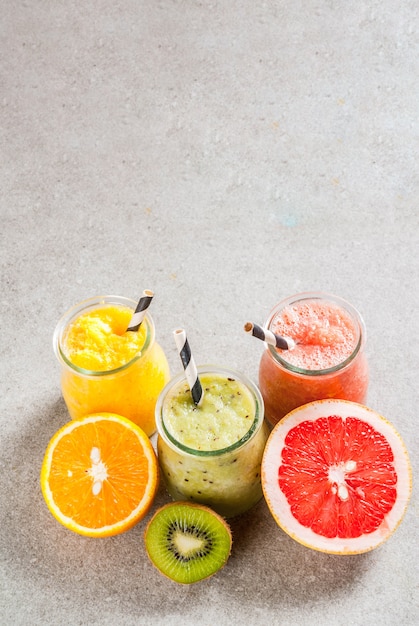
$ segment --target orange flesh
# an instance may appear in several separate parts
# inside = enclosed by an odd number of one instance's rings
[[[90,528],[99,528],[116,523],[127,518],[142,499],[148,483],[148,461],[144,455],[143,446],[135,434],[117,423],[106,421],[103,426],[100,422],[85,425],[62,437],[55,448],[50,469],[49,483],[56,504],[64,514],[82,526]]]
[[[295,427],[287,434],[282,452],[282,461],[278,473],[278,485],[286,497],[294,516],[303,526],[311,528],[313,532],[326,537],[354,538],[375,531],[395,504],[397,493],[397,475],[395,471],[393,453],[385,437],[366,422],[354,417],[343,419],[338,416],[330,416],[311,421],[305,421]]]

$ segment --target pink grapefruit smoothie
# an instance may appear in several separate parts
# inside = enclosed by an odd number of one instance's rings
[[[276,306],[271,313],[267,326],[274,333],[292,338],[296,344],[291,350],[281,350],[270,346],[266,347],[261,359],[259,374],[259,384],[265,405],[265,414],[269,422],[274,425],[291,410],[311,401],[329,398],[338,398],[361,403],[365,402],[368,384],[368,369],[367,362],[363,349],[365,342],[365,329],[362,319],[353,307],[338,297],[320,294],[301,294],[285,301]]]

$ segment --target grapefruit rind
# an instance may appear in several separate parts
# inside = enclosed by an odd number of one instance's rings
[[[363,405],[345,400],[329,399],[312,402],[295,409],[278,422],[270,434],[263,456],[261,471],[263,493],[269,509],[278,526],[299,543],[315,550],[332,554],[349,555],[367,552],[377,547],[388,539],[401,522],[409,502],[412,486],[411,467],[407,450],[399,434],[391,423],[375,411]],[[397,499],[391,510],[386,514],[382,523],[374,532],[354,538],[325,537],[314,532],[309,528],[304,526],[292,515],[289,504],[278,483],[278,470],[281,463],[281,452],[284,446],[285,437],[292,428],[305,421],[312,420],[336,414],[342,418],[355,417],[368,423],[386,438],[393,452],[394,458],[394,466],[397,476]]]
[[[119,534],[130,529],[140,521],[147,513],[151,506],[158,488],[159,472],[157,459],[151,442],[142,429],[130,420],[120,415],[102,412],[104,413],[90,415],[72,420],[59,429],[52,437],[47,447],[44,457],[40,475],[41,490],[48,508],[57,521],[67,528],[81,535],[92,537],[107,537]],[[142,445],[143,451],[148,463],[149,473],[149,480],[146,486],[143,496],[129,516],[118,522],[97,528],[86,527],[77,523],[72,518],[65,515],[57,505],[49,485],[50,470],[55,449],[62,438],[87,422],[92,423],[104,420],[113,421],[128,427],[132,433],[136,434]]]

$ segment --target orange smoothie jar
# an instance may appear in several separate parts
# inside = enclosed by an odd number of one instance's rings
[[[292,338],[297,345],[289,350],[281,350],[267,344],[261,359],[259,371],[259,385],[265,405],[265,415],[269,423],[273,426],[283,417],[292,410],[311,401],[332,398],[337,398],[365,404],[369,379],[367,360],[365,354],[366,330],[362,318],[355,308],[341,298],[331,295],[315,292],[309,292],[296,295],[277,303],[264,326],[276,334]]]
[[[94,413],[106,412],[119,414],[135,422],[150,436],[156,431],[154,414],[157,398],[170,377],[168,362],[162,349],[155,339],[155,325],[148,311],[138,331],[126,332],[137,303],[129,298],[117,296],[99,296],[84,301],[71,308],[59,321],[55,330],[53,340],[54,351],[61,365],[61,384],[63,396],[72,419]]]

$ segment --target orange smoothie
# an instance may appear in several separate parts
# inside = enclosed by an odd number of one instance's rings
[[[59,321],[54,336],[54,349],[62,366],[61,375],[62,392],[71,417],[75,418],[98,412],[116,413],[130,419],[141,427],[149,436],[155,432],[154,410],[158,395],[169,379],[169,367],[162,348],[155,340],[154,322],[148,313],[139,330],[134,332],[126,332],[137,303],[122,297],[106,296],[88,300],[73,308]]]
[[[280,350],[272,346],[267,346],[262,356],[259,372],[259,384],[265,405],[265,415],[272,426],[293,409],[311,401],[329,398],[338,398],[361,403],[365,402],[368,384],[368,367],[364,352],[365,336],[365,328],[362,319],[353,307],[339,298],[322,294],[301,294],[278,304],[271,313],[267,326],[273,333],[292,338],[296,344],[291,350]]]

